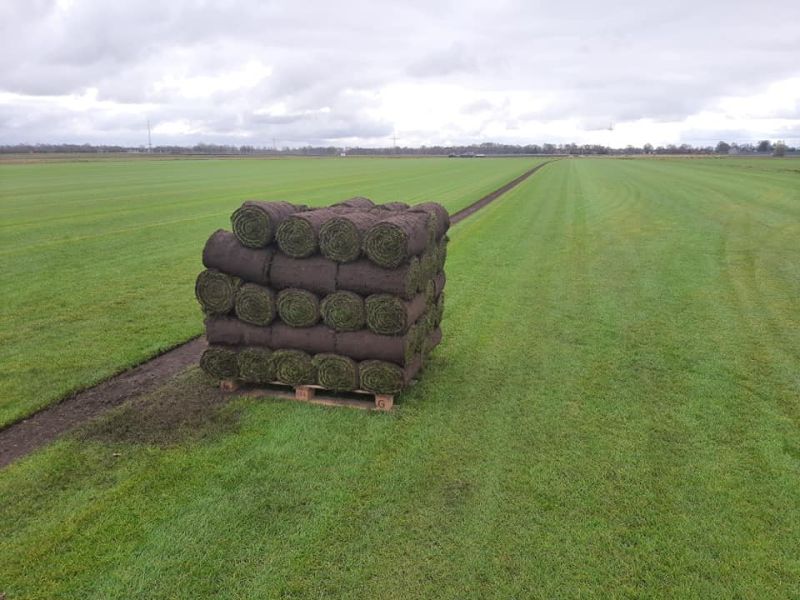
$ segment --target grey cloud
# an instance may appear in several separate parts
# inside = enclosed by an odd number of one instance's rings
[[[376,117],[378,91],[391,83],[446,83],[466,89],[510,93],[520,91],[552,100],[547,107],[512,115],[508,106],[484,98],[454,106],[460,117],[431,131],[414,131],[407,134],[430,143],[481,135],[487,122],[505,123],[511,139],[524,123],[576,119],[590,132],[607,121],[622,122],[646,118],[664,122],[679,121],[711,106],[722,96],[759,93],[774,81],[800,74],[797,57],[800,52],[800,4],[789,0],[775,0],[768,10],[756,3],[718,0],[648,4],[629,0],[606,4],[578,0],[559,4],[513,0],[506,3],[460,2],[298,2],[246,0],[215,2],[188,0],[120,2],[77,0],[64,10],[54,1],[6,0],[0,4],[0,91],[51,99],[96,88],[99,100],[121,103],[126,110],[88,115],[54,103],[22,101],[16,106],[0,105],[0,142],[52,140],[51,136],[96,137],[111,143],[125,143],[140,136],[137,121],[185,119],[214,139],[281,137],[298,143],[357,138],[378,139],[392,134],[391,116]],[[273,67],[273,74],[244,91],[218,92],[198,98],[175,88],[157,88],[156,83],[167,76],[198,77],[231,73],[252,59]],[[773,116],[800,120],[797,107]],[[196,136],[176,137],[171,142],[194,143]]]

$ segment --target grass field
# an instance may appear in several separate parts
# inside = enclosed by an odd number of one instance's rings
[[[787,598],[800,596],[800,264],[800,177],[790,170],[767,173],[700,161],[564,160],[553,164],[452,231],[444,339],[422,381],[403,396],[400,410],[390,416],[245,398],[192,417],[193,428],[145,431],[154,424],[123,408],[104,421],[0,471],[0,590],[9,598],[261,598],[270,597],[487,598],[536,597]],[[192,368],[141,405],[156,411],[202,400],[209,387]],[[126,436],[156,443],[126,443]]]
[[[350,159],[342,160],[299,159],[293,160],[111,160],[46,164],[0,164],[0,259],[3,265],[0,295],[0,427],[29,414],[76,389],[88,386],[200,333],[202,325],[192,290],[204,241],[218,227],[230,227],[229,214],[246,198],[261,197],[317,204],[328,204],[357,194],[383,201],[436,199],[452,210],[463,208],[541,161],[533,158],[473,161],[438,159]]]

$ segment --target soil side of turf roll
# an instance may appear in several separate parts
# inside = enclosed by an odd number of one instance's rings
[[[77,426],[86,422],[129,399],[152,392],[170,378],[192,365],[197,364],[207,344],[203,337],[197,337],[164,353],[82,391],[74,393],[26,418],[11,424],[0,430],[0,468],[46,445]],[[479,200],[451,215],[451,226],[465,219],[519,184],[547,164],[560,159],[553,159],[540,164]]]
[[[280,290],[292,287],[302,288],[320,295],[326,295],[335,291],[337,286],[337,263],[321,256],[317,256],[301,259],[293,258],[281,253],[276,252],[272,260],[269,276],[272,288]]]
[[[336,353],[361,361],[363,360],[376,359],[394,363],[401,366],[405,366],[410,334],[399,336],[388,336],[376,334],[368,330],[362,330],[354,332],[336,332]]]
[[[353,262],[339,265],[336,281],[336,288],[351,291],[363,295],[368,295],[374,293],[385,293],[399,296],[405,299],[411,299],[416,291],[416,285],[410,285],[409,278],[413,275],[409,272],[411,268],[408,263],[396,269],[384,269],[366,259],[360,259]]]
[[[274,252],[271,248],[257,249],[243,247],[233,233],[220,229],[210,236],[205,245],[202,257],[203,264],[209,269],[215,269],[222,272],[239,277],[247,281],[268,286],[270,266]]]
[[[296,328],[289,326],[284,323],[276,323],[271,326],[271,339],[275,349],[294,349],[306,351],[312,354],[323,353],[334,353],[336,345],[335,331],[324,325],[316,325],[312,327]]]
[[[381,204],[375,205],[372,210],[376,212],[393,211],[403,211],[408,209],[409,205],[404,202],[388,202]]]
[[[375,206],[374,202],[368,198],[364,197],[354,197],[345,201],[334,204],[329,208],[342,212],[346,212],[350,210],[363,211],[369,210]]]
[[[440,296],[445,287],[446,283],[446,276],[444,272],[440,271],[433,279],[435,290],[434,296],[437,298]]]
[[[206,338],[209,344],[218,344],[234,346],[260,346],[273,348],[272,333],[272,326],[258,326],[249,324],[232,317],[213,317],[205,320]]]

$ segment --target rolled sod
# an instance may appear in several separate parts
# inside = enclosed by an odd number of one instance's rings
[[[359,363],[359,376],[361,388],[374,393],[383,394],[396,394],[403,390],[410,382],[419,370],[422,363],[421,359],[419,354],[404,368],[392,363],[378,360],[367,360]]]
[[[434,237],[437,241],[441,239],[450,227],[450,221],[449,214],[443,206],[434,202],[427,202],[414,205],[409,208],[409,212],[423,212],[431,217],[433,225]]]
[[[411,257],[418,255],[425,251],[429,245],[430,235],[428,226],[429,216],[427,212],[413,212],[409,210],[392,214],[382,219],[371,227],[364,236],[363,250],[368,258],[379,266],[392,269],[398,267]]]
[[[293,327],[309,327],[316,324],[320,318],[320,305],[319,298],[314,294],[307,290],[296,288],[288,288],[279,292],[277,296],[277,310],[280,317],[283,322]]]
[[[442,339],[442,333],[441,329],[437,327],[428,337],[425,343],[424,350],[425,354],[429,354],[433,349],[441,343]]]
[[[332,218],[323,224],[319,232],[319,247],[322,254],[329,259],[339,262],[349,262],[355,260],[361,255],[365,232],[381,219],[381,215],[369,212],[350,212]]]
[[[447,245],[450,239],[445,235],[438,243],[436,250],[436,263],[437,271],[443,271],[445,266],[447,255]]]
[[[276,380],[289,385],[294,385],[313,384],[315,379],[314,372],[311,356],[305,352],[297,350],[277,349],[272,354],[272,359],[274,367],[274,372]]]
[[[432,281],[434,285],[435,291],[435,297],[439,297],[444,289],[446,282],[446,276],[444,272],[440,271],[435,276]]]
[[[434,321],[437,327],[442,321],[444,314],[444,306],[445,296],[444,292],[441,292],[436,300],[435,308],[434,309],[435,319]]]
[[[403,202],[390,202],[386,203],[375,205],[371,211],[376,212],[388,211],[395,212],[407,210],[409,207],[409,205]]]
[[[276,315],[276,300],[275,293],[267,287],[252,283],[248,283],[241,286],[236,293],[235,304],[235,312],[238,318],[243,321],[250,324],[263,326],[268,325],[273,321]]]
[[[285,219],[302,208],[288,202],[278,201],[274,202],[258,201],[245,201],[241,207],[235,210],[231,217],[233,233],[243,246],[250,248],[262,248],[271,243],[278,228]]]
[[[338,212],[329,208],[323,208],[294,214],[285,219],[278,229],[275,235],[279,248],[287,255],[294,258],[305,258],[315,253],[318,249],[318,238],[321,226],[330,219],[337,216]]]
[[[205,245],[202,258],[204,266],[210,269],[216,269],[225,273],[236,276],[248,281],[265,285],[269,285],[269,272],[271,261],[274,251],[268,248],[262,249],[253,249],[242,246],[233,233],[220,229],[211,235]]]
[[[420,263],[420,279],[421,289],[424,289],[425,283],[429,280],[434,278],[438,270],[437,261],[438,263],[438,254],[434,245],[419,257]]]
[[[436,287],[433,279],[427,281],[424,287],[423,293],[425,298],[426,306],[429,309],[435,306],[436,300]]]
[[[354,292],[342,290],[328,295],[323,298],[320,307],[323,322],[330,328],[336,331],[356,331],[363,328],[366,323],[366,316],[363,298]]]
[[[368,327],[372,332],[383,335],[397,335],[405,333],[412,324],[425,312],[428,305],[425,294],[417,294],[412,300],[407,301],[397,296],[386,294],[374,294],[367,297],[365,301],[366,321]]]
[[[314,356],[312,363],[314,367],[318,384],[325,388],[336,391],[351,391],[359,388],[359,370],[358,363],[347,357],[335,354],[325,353]]]
[[[316,256],[304,259],[297,259],[289,257],[281,253],[275,253],[271,265],[269,277],[271,287],[278,290],[295,287],[302,288],[321,295],[329,294],[336,291],[337,273],[337,263],[321,256]]]
[[[380,267],[365,259],[361,259],[351,263],[345,263],[338,266],[337,285],[338,289],[348,290],[365,296],[374,293],[387,293],[410,299],[415,295],[419,284],[419,260],[415,257],[406,263],[395,269],[387,269]]]
[[[210,346],[203,353],[200,360],[200,368],[213,377],[219,379],[232,379],[238,377],[237,354],[236,349],[222,346]]]
[[[323,325],[317,325],[312,327],[298,328],[292,327],[283,323],[277,322],[268,327],[271,331],[270,336],[272,347],[276,348],[301,350],[312,353],[331,353],[335,351],[335,331]]]
[[[362,330],[354,332],[336,332],[336,353],[358,360],[375,359],[392,362],[402,365],[408,364],[419,351],[420,341],[416,326],[412,325],[406,334],[401,336],[389,336],[377,334],[367,330]]]
[[[253,383],[268,383],[275,380],[274,371],[274,367],[272,359],[272,351],[266,348],[251,347],[253,348],[244,348],[239,351],[236,357],[239,377],[243,381]]]
[[[213,269],[208,269],[203,271],[197,276],[195,287],[195,295],[205,313],[211,315],[222,315],[227,314],[233,310],[237,291],[241,283],[239,279]]]
[[[354,197],[345,201],[333,204],[330,208],[342,211],[351,211],[349,210],[366,211],[372,209],[375,205],[373,201],[365,197]]]
[[[209,344],[223,344],[239,346],[258,346],[273,347],[272,340],[272,326],[264,327],[248,324],[231,317],[213,317],[205,319],[206,337]]]

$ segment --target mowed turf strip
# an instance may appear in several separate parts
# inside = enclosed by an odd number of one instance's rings
[[[192,290],[205,240],[218,227],[230,228],[229,215],[246,198],[284,199],[313,205],[328,204],[356,195],[368,195],[377,201],[437,199],[453,212],[470,204],[542,161],[534,158],[478,160],[349,158],[345,159],[100,161],[10,165],[0,164],[0,260],[4,266],[0,289],[0,428],[74,391],[92,384],[202,332],[202,324]]]
[[[202,404],[210,389],[196,368],[173,380],[136,410],[118,411],[75,439],[65,439],[0,471],[0,581],[8,598],[111,598],[150,597],[536,598],[571,597],[782,598],[800,595],[800,381],[797,376],[800,248],[795,244],[800,204],[792,178],[776,178],[753,185],[746,176],[678,162],[563,160],[547,166],[529,180],[451,231],[444,337],[420,383],[404,394],[397,412],[384,414],[309,406],[286,401],[240,399],[203,417],[186,408]],[[187,412],[185,436],[166,416]],[[150,444],[101,441],[131,437]],[[148,421],[148,410],[163,413],[163,421]]]

